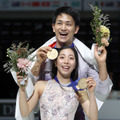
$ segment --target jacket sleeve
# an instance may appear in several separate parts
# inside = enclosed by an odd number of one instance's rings
[[[112,85],[112,82],[110,78],[109,79],[109,74],[106,80],[102,81],[100,80],[98,71],[97,71],[92,67],[90,65],[88,72],[88,76],[89,76],[93,77],[97,84],[96,86],[95,93],[96,97],[100,100],[104,102],[108,96],[111,91],[113,83]]]

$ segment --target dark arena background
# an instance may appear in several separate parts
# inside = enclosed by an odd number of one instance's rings
[[[109,15],[111,25],[110,28],[111,33],[112,41],[109,46],[109,47],[106,48],[108,53],[107,60],[107,65],[109,74],[113,82],[113,87],[111,92],[109,96],[99,112],[99,120],[120,120],[120,64],[120,0],[65,0],[11,0],[0,0],[0,86],[1,84],[0,91],[0,120],[15,120],[15,105],[16,95],[18,91],[18,87],[14,80],[13,79],[10,73],[8,74],[4,72],[3,65],[7,59],[6,56],[6,49],[13,43],[18,43],[22,41],[27,41],[30,45],[30,47],[32,47],[36,49],[39,47],[49,39],[54,36],[51,25],[52,21],[52,14],[56,8],[57,8],[64,5],[68,5],[78,9],[81,18],[80,22],[80,28],[79,33],[75,36],[79,39],[84,43],[85,43],[90,49],[93,42],[94,42],[92,32],[90,25],[90,22],[93,18],[92,12],[88,4],[88,3],[92,3],[93,5],[97,5],[101,10],[102,8],[102,12]],[[38,115],[36,113],[36,120],[38,119]]]

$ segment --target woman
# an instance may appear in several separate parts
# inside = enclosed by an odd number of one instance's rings
[[[17,76],[18,83],[20,88],[20,99],[19,97],[20,103],[19,102],[20,106],[21,115],[24,117],[28,115],[33,109],[39,100],[40,104],[41,119],[44,120],[74,120],[74,116],[78,106],[79,102],[81,102],[81,106],[82,106],[85,112],[90,120],[97,120],[98,116],[98,112],[95,98],[94,91],[96,84],[96,82],[90,77],[87,78],[88,87],[87,88],[89,92],[89,99],[83,100],[81,97],[80,92],[78,92],[76,93],[74,89],[71,87],[65,87],[71,83],[71,79],[75,80],[78,77],[74,78],[75,74],[77,74],[78,62],[78,58],[77,53],[74,48],[68,47],[63,47],[59,49],[57,60],[56,58],[54,66],[55,64],[56,69],[54,69],[53,76],[54,77],[58,79],[59,83],[54,79],[47,81],[38,81],[35,85],[34,92],[31,98],[27,101],[26,98],[25,92],[25,88],[24,86],[20,86],[19,82],[22,81],[21,76]]]

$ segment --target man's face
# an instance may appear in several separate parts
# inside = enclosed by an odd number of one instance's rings
[[[70,15],[62,13],[62,14],[57,17],[55,24],[52,25],[53,29],[53,31],[56,35],[57,40],[57,44],[59,47],[63,45],[68,46],[72,44],[74,38],[74,34],[78,34],[77,33],[79,29],[79,26],[76,26],[75,28],[75,23],[73,19]]]

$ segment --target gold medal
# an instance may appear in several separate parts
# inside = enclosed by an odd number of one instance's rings
[[[81,78],[78,83],[78,85],[80,89],[84,89],[87,88],[86,78]]]
[[[56,49],[52,49],[52,50],[47,52],[47,57],[51,60],[52,60],[56,59],[58,55],[58,51]]]

